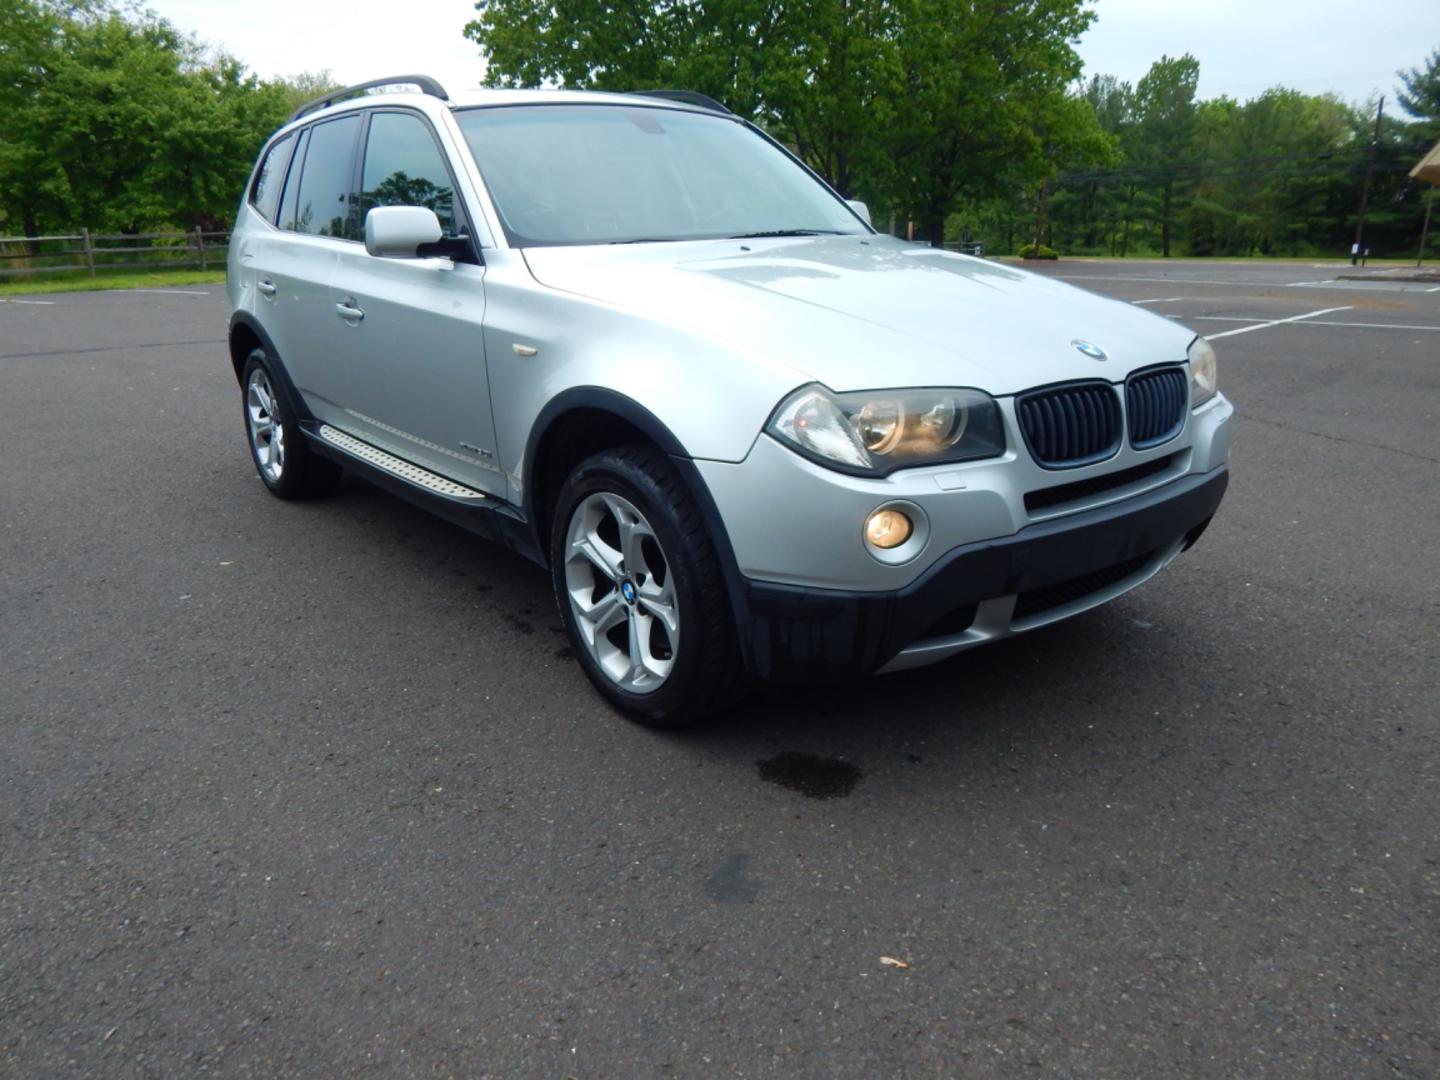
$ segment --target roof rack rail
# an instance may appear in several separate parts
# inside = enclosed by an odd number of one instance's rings
[[[309,113],[366,90],[388,85],[413,84],[425,94],[445,101],[449,101],[449,95],[436,79],[423,75],[407,74],[372,80],[333,91],[326,95],[308,102],[299,107],[287,122],[294,122]]]
[[[688,104],[728,115],[735,115],[726,106],[709,96],[695,91],[658,89],[629,91],[628,94],[636,96],[646,96]]]

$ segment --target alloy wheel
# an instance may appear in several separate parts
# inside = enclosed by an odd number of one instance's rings
[[[246,388],[246,416],[253,453],[263,475],[272,484],[278,483],[283,475],[285,452],[285,428],[277,413],[276,395],[265,371],[257,367],[250,374]]]
[[[671,570],[652,525],[630,501],[612,492],[598,492],[583,499],[573,510],[567,530],[564,563],[566,591],[582,644],[598,667],[622,689],[635,694],[651,693],[663,684],[673,669],[680,639],[679,607]]]

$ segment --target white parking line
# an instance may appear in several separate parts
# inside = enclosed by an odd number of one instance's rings
[[[1212,340],[1295,322],[1341,311],[1354,309],[1352,304],[1343,306],[1320,310],[1287,318],[1250,325],[1212,335],[1207,335],[1207,339]]]
[[[51,301],[35,300],[28,300],[5,298],[0,298],[0,303],[8,303],[39,306],[55,306],[55,302]]]
[[[1440,332],[1440,326],[1427,325],[1355,322],[1322,320],[1316,320],[1312,322],[1307,322],[1303,325],[1366,328],[1399,329],[1417,331],[1425,331]]]
[[[1407,292],[1426,291],[1419,288],[1416,283],[1408,283],[1401,281],[1392,281],[1388,282],[1348,280],[1316,283],[1308,282],[1292,283],[1289,287],[1302,287],[1320,289],[1348,289],[1354,291],[1374,291]]]
[[[1414,283],[1388,282],[1335,281],[1323,282],[1279,282],[1239,278],[1226,280],[1127,275],[1074,274],[1054,274],[1049,276],[1059,279],[1079,282],[1092,281],[1116,281],[1195,285],[1220,285],[1245,288],[1298,287],[1360,291],[1440,291],[1436,290],[1420,290]]]
[[[1189,278],[1179,281],[1172,277],[1159,277],[1128,275],[1076,274],[1074,275],[1056,274],[1051,276],[1064,280],[1080,281],[1093,280],[1148,282],[1171,284],[1181,283],[1186,284],[1233,285],[1258,285],[1263,283],[1251,281],[1237,280],[1197,279]]]
[[[1402,324],[1308,319],[1302,325],[1312,326],[1367,328],[1396,329],[1418,331],[1440,332],[1440,326],[1432,325]],[[1217,316],[1192,316],[1193,321],[1214,321],[1248,323],[1257,323],[1266,321],[1252,318]]]
[[[1170,298],[1159,298],[1132,300],[1131,303],[1137,305],[1142,305],[1156,303],[1165,303],[1178,302],[1184,299],[1183,297],[1172,297]]]

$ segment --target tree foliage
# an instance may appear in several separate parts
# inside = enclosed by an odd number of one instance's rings
[[[1074,44],[1094,16],[1080,0],[480,0],[465,33],[481,47],[490,84],[624,90],[683,87],[709,94],[778,136],[843,193],[867,200],[877,223],[931,239],[982,239],[991,251],[1007,252],[1027,242],[1094,254],[1300,254],[1347,251],[1371,150],[1367,113],[1329,95],[1305,95],[1279,86],[1249,101],[1198,98],[1200,63],[1190,54],[1160,57],[1135,85],[1100,73],[1081,83]],[[1400,103],[1418,122],[1388,119],[1374,153],[1375,185],[1367,218],[1367,244],[1377,251],[1402,249],[1418,235],[1420,199],[1403,178],[1406,156],[1440,124],[1440,49],[1423,66],[1401,73]]]
[[[845,194],[865,198],[878,214],[916,220],[922,234],[940,240],[946,218],[962,196],[998,195],[1017,183],[1034,187],[1066,147],[1083,145],[1088,136],[1064,130],[1071,123],[1094,129],[1093,119],[1065,106],[1067,86],[1081,67],[1072,45],[1094,17],[1079,0],[665,0],[481,0],[465,33],[482,47],[490,84],[627,90],[682,86],[712,95],[779,136]]]
[[[5,218],[4,232],[22,229],[28,236],[86,225],[94,230],[137,231],[172,226],[217,225],[229,221],[261,141],[286,117],[287,101],[283,86],[263,84],[227,55],[210,56],[167,22],[148,14],[130,14],[100,2],[78,4],[47,0],[2,0],[6,30],[0,52],[0,102],[7,120],[0,130],[0,212]]]
[[[1397,73],[1402,84],[1397,97],[1402,108],[1416,120],[1419,132],[1433,142],[1440,141],[1440,45],[1430,53],[1423,67],[1415,67]]]
[[[1059,168],[1044,220],[1024,192],[970,206],[963,227],[990,241],[991,250],[1013,250],[1016,238],[1031,239],[1034,224],[1043,224],[1043,241],[1065,252],[1082,254],[1299,255],[1348,253],[1356,228],[1361,188],[1373,158],[1373,185],[1365,225],[1365,245],[1375,253],[1414,253],[1423,214],[1422,188],[1405,175],[1435,138],[1425,122],[1426,94],[1440,84],[1435,54],[1426,68],[1399,73],[1406,88],[1400,96],[1420,122],[1408,122],[1387,113],[1372,151],[1376,102],[1357,108],[1332,95],[1308,95],[1277,86],[1244,103],[1227,97],[1197,100],[1198,66],[1192,57],[1161,58],[1135,86],[1098,74],[1082,84],[1079,95],[1117,145],[1116,161],[1102,168]]]
[[[1133,96],[1134,122],[1127,130],[1129,157],[1138,164],[1150,168],[1157,177],[1159,201],[1156,211],[1161,237],[1161,255],[1171,255],[1172,234],[1176,221],[1176,194],[1177,176],[1172,164],[1184,159],[1194,142],[1199,120],[1196,98],[1200,66],[1193,56],[1186,54],[1176,60],[1163,55],[1138,82]]]
[[[329,68],[318,71],[306,71],[272,81],[284,92],[287,107],[292,113],[301,106],[336,91],[343,89],[343,84],[337,82]]]

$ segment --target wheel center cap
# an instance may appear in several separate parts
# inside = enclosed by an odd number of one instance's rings
[[[629,579],[621,581],[620,590],[621,594],[626,602],[633,605],[636,601],[637,594],[635,586]]]

